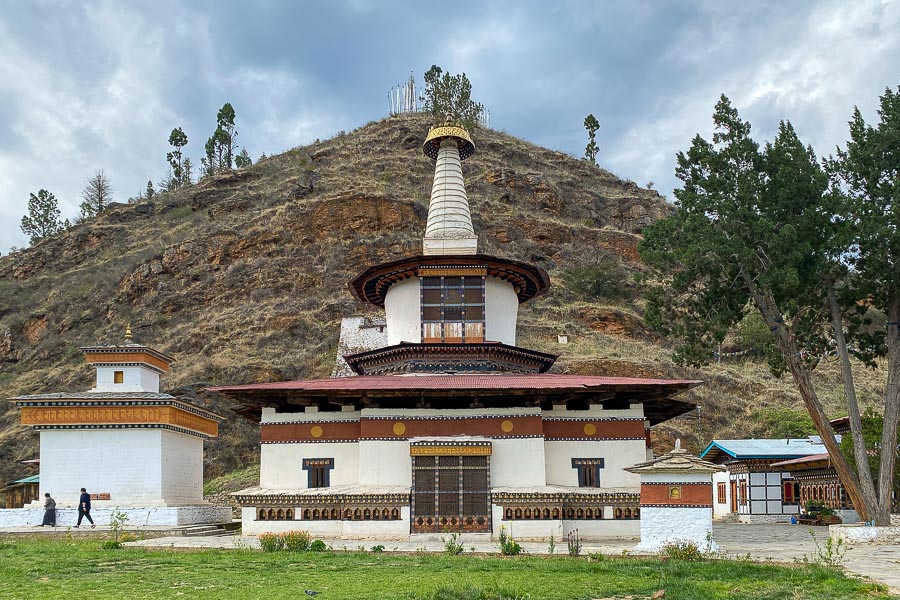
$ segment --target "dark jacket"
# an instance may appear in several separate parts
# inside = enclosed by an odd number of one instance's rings
[[[91,500],[90,495],[86,492],[80,495],[79,506],[79,510],[90,511],[91,507]]]

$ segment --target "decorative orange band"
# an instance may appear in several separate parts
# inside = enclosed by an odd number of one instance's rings
[[[672,506],[688,505],[693,506],[712,506],[712,483],[680,483],[675,482],[671,483],[641,483],[640,501],[641,505]]]
[[[37,426],[46,425],[92,425],[115,424],[167,424],[194,431],[213,437],[218,436],[218,422],[183,410],[174,406],[122,406],[100,407],[26,407],[21,407],[21,424]]]
[[[419,271],[419,276],[482,276],[483,277],[487,275],[487,268],[479,268],[471,267],[469,268],[421,268]]]
[[[489,456],[493,453],[491,446],[444,445],[437,445],[433,446],[410,446],[410,456]]]
[[[146,352],[124,352],[102,353],[95,353],[87,352],[85,356],[86,363],[93,364],[143,363],[158,369],[163,372],[169,372],[170,364]]]

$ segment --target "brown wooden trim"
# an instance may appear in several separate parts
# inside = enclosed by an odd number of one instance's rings
[[[286,442],[303,442],[342,441],[358,441],[360,436],[360,421],[322,421],[318,422],[260,424],[261,443]]]
[[[85,361],[89,364],[109,364],[132,363],[143,363],[164,372],[168,372],[170,368],[170,364],[146,352],[113,352],[107,353],[85,352]]]
[[[646,440],[646,432],[643,419],[627,420],[562,420],[544,419],[543,428],[545,439],[552,440],[581,439],[585,440],[622,439],[631,439]]]
[[[530,436],[537,437],[542,435],[542,419],[540,415],[531,416],[501,416],[484,418],[436,419],[418,419],[406,417],[400,417],[389,419],[381,419],[361,418],[361,437],[368,439],[405,439],[413,437],[433,436],[438,437],[460,435],[485,436],[495,438]]]

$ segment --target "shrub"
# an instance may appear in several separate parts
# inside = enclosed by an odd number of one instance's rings
[[[499,536],[499,543],[502,555],[517,555],[521,554],[523,550],[521,546],[508,534],[505,526],[501,525]]]
[[[284,550],[285,544],[283,536],[272,533],[264,533],[259,535],[259,539],[261,547],[264,552],[275,552]]]
[[[695,542],[686,540],[672,540],[664,545],[661,550],[661,554],[671,559],[694,562],[702,560],[703,556],[701,549]]]
[[[284,550],[291,552],[303,552],[308,550],[311,542],[309,533],[306,531],[291,531],[283,534],[284,546]]]
[[[309,550],[313,552],[324,552],[327,548],[326,544],[321,540],[315,540],[310,544]]]
[[[385,546],[380,544],[378,545],[372,546],[370,550],[374,553],[380,553],[384,552],[385,548]]]
[[[102,548],[105,550],[110,550],[119,549],[122,547],[122,543],[114,540],[107,540],[102,543]]]

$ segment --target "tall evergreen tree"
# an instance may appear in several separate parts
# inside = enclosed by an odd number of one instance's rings
[[[53,194],[42,188],[37,195],[31,193],[28,203],[28,214],[22,217],[20,226],[23,232],[28,235],[32,244],[47,236],[52,235],[69,227],[69,222],[61,219],[57,200]]]
[[[148,201],[152,200],[155,195],[155,191],[152,180],[148,180],[146,187],[145,193],[145,197]]]
[[[584,121],[584,126],[588,132],[589,141],[585,150],[585,158],[596,165],[596,156],[598,152],[598,147],[595,140],[595,136],[600,127],[599,123],[593,114],[589,114]]]
[[[900,210],[900,85],[895,92],[888,87],[879,102],[879,122],[874,126],[867,124],[856,107],[850,121],[850,137],[844,150],[839,149],[837,157],[826,162],[836,192],[846,198],[845,210],[837,221],[846,231],[845,244],[841,256],[850,274],[845,285],[830,296],[838,346],[841,353],[846,394],[855,401],[855,391],[847,357],[848,351],[842,332],[846,318],[838,308],[839,303],[852,308],[871,306],[883,312],[887,320],[886,334],[857,339],[857,346],[865,342],[869,357],[884,355],[888,372],[885,390],[881,448],[897,448],[900,419]],[[878,522],[889,521],[896,468],[897,452],[882,452],[877,475]],[[854,441],[864,437],[858,411],[849,415]],[[856,447],[857,464],[861,470],[869,455],[862,447]],[[861,329],[852,322],[847,327],[851,335]]]
[[[646,315],[648,323],[679,340],[675,359],[695,366],[708,360],[716,346],[751,309],[757,311],[773,337],[770,365],[776,372],[789,371],[840,478],[862,518],[885,522],[884,496],[877,499],[865,459],[852,470],[840,449],[810,376],[816,364],[815,356],[843,339],[843,327],[833,324],[832,311],[838,283],[851,278],[844,261],[852,251],[847,230],[854,221],[840,218],[847,208],[842,195],[829,188],[828,178],[811,149],[800,142],[789,122],[781,124],[775,141],[761,149],[750,136],[750,129],[724,95],[717,105],[714,119],[716,130],[711,143],[697,135],[687,153],[678,153],[676,174],[684,186],[674,192],[680,209],[672,216],[649,226],[639,247],[643,260],[656,271],[658,285],[650,294]],[[837,311],[854,323],[847,331],[859,331],[857,305],[851,301]],[[858,358],[871,361],[876,350],[860,336]],[[848,401],[848,412],[858,415],[858,407]]]
[[[454,76],[448,72],[444,73],[441,67],[434,65],[424,74],[425,86],[424,96],[419,99],[423,102],[424,110],[431,113],[435,123],[442,123],[448,115],[470,129],[479,124],[484,112],[484,108],[482,104],[474,102],[471,98],[472,87],[465,73]]]
[[[236,148],[236,138],[238,134],[235,129],[235,113],[234,109],[230,103],[226,103],[217,113],[217,130],[218,138],[217,140],[221,147],[220,156],[220,168],[230,170],[233,166],[233,160]]]
[[[238,169],[246,168],[252,165],[252,160],[249,155],[245,148],[242,148],[242,152],[235,157],[235,164]]]
[[[183,155],[182,148],[188,143],[188,139],[181,127],[173,129],[169,137],[169,143],[173,146],[173,150],[167,153],[167,159],[172,171],[172,179],[176,187],[182,185],[184,178],[184,161],[187,160]]]
[[[82,219],[90,218],[98,214],[104,210],[112,200],[112,193],[113,191],[110,180],[106,177],[103,171],[99,170],[93,176],[89,178],[82,192],[82,197],[83,201],[80,205]]]

